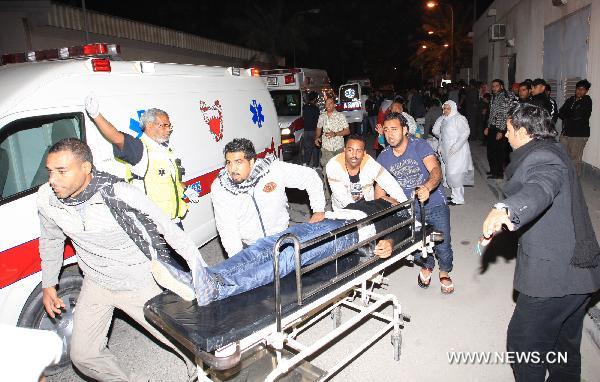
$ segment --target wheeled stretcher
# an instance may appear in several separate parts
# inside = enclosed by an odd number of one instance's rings
[[[392,294],[379,294],[374,291],[374,285],[384,283],[384,269],[403,260],[411,260],[416,251],[425,257],[432,252],[433,241],[441,240],[441,235],[423,224],[420,230],[416,229],[414,200],[409,200],[302,243],[294,235],[286,234],[279,239],[274,249],[274,283],[200,307],[194,302],[184,301],[172,292],[166,291],[147,302],[144,309],[146,318],[197,357],[199,381],[261,381],[288,380],[301,381],[326,380],[384,335],[391,330],[394,360],[399,360],[401,349],[401,328],[405,317],[398,299]],[[402,210],[410,210],[409,217],[379,233],[359,241],[354,245],[315,263],[301,267],[302,249],[312,246],[368,224],[389,214],[398,213]],[[375,318],[386,323],[378,332],[328,370],[322,370],[307,362],[315,353],[327,348],[341,335],[357,327],[366,318]],[[326,315],[332,315],[334,330],[310,345],[302,344],[297,336]],[[376,240],[396,230],[402,230],[402,240],[395,243],[393,255],[383,260],[367,253],[373,248]],[[295,272],[279,279],[279,246],[289,242],[294,244],[296,266]],[[353,317],[342,323],[340,315],[342,306],[355,313]],[[384,314],[383,308],[392,305],[392,314]]]

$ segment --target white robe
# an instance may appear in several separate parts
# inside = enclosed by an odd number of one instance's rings
[[[433,127],[432,132],[439,140],[438,152],[440,153],[444,162],[444,176],[446,184],[451,188],[474,184],[474,169],[469,146],[468,139],[470,132],[468,122],[464,116],[454,111],[448,116],[442,116],[438,118]]]

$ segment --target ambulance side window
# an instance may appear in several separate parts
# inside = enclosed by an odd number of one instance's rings
[[[301,113],[301,94],[300,90],[274,90],[270,92],[277,112],[277,116],[299,116]]]
[[[82,115],[61,115],[28,118],[15,121],[3,127],[0,133],[0,202],[23,192],[34,189],[48,180],[48,175],[45,165],[47,154],[51,146],[62,139],[72,137],[82,139]]]

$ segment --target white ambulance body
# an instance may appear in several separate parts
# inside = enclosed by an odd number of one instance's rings
[[[199,247],[217,235],[209,193],[211,183],[224,165],[223,150],[225,144],[234,138],[243,137],[250,139],[260,154],[275,153],[280,149],[280,135],[275,108],[262,79],[247,69],[139,62],[113,61],[106,59],[81,58],[40,62],[19,63],[0,66],[0,323],[56,330],[68,340],[70,329],[70,312],[75,303],[82,278],[67,265],[77,262],[72,250],[67,246],[65,253],[67,270],[63,272],[59,294],[66,299],[67,309],[61,320],[51,321],[43,311],[41,295],[41,276],[38,246],[39,226],[36,204],[36,192],[39,186],[47,181],[44,161],[47,150],[54,142],[67,137],[80,137],[92,147],[95,167],[123,177],[125,166],[114,159],[111,144],[103,138],[85,112],[84,99],[92,91],[99,100],[101,113],[121,131],[136,136],[139,129],[139,116],[143,111],[153,107],[163,109],[169,114],[173,129],[170,144],[185,168],[184,183],[198,190],[201,196],[199,203],[190,203],[190,209],[183,221],[185,229]]]
[[[277,113],[279,126],[281,130],[282,154],[284,160],[288,160],[298,153],[300,144],[304,129],[304,122],[302,114],[302,109],[307,100],[307,93],[314,91],[319,95],[318,105],[322,108],[326,97],[333,92],[326,70],[303,68],[287,68],[285,69],[261,70],[261,76],[265,81],[273,99]]]

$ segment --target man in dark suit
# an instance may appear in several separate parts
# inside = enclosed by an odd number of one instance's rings
[[[581,187],[573,166],[563,147],[554,141],[555,131],[548,112],[542,108],[529,104],[519,104],[509,112],[507,123],[507,138],[514,151],[511,155],[511,163],[506,170],[507,180],[504,190],[507,198],[495,205],[483,224],[483,246],[504,226],[510,230],[518,230],[520,235],[513,287],[519,292],[515,309],[508,328],[507,339],[507,350],[533,356],[528,359],[512,364],[516,381],[544,381],[547,370],[552,381],[579,381],[581,368],[580,348],[583,320],[591,294],[600,288],[599,246],[594,233]],[[552,363],[559,351],[567,355],[567,362]]]

